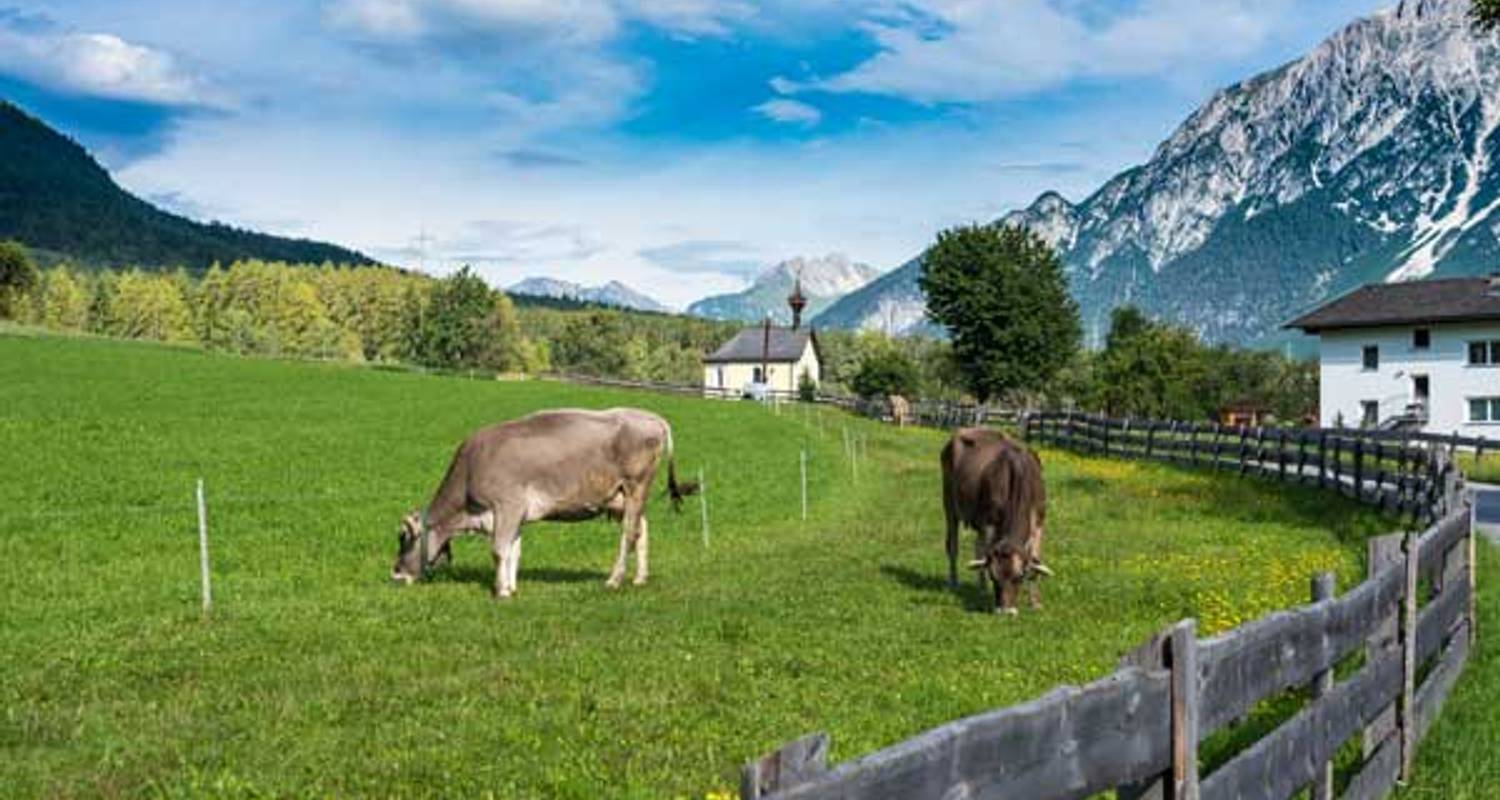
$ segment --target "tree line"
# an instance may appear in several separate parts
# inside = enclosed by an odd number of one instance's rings
[[[551,372],[695,385],[703,380],[702,359],[739,330],[736,323],[599,308],[571,309],[528,301],[519,305],[466,268],[442,279],[383,267],[308,266],[250,260],[197,273],[131,270],[95,272],[62,265],[39,271],[21,245],[0,242],[0,317],[65,331],[190,344],[234,354],[408,364],[438,369],[537,374]],[[818,331],[823,385],[811,388],[825,393],[955,400],[993,400],[1013,405],[1081,408],[1121,416],[1209,419],[1230,405],[1245,405],[1292,422],[1316,410],[1317,366],[1269,353],[1206,346],[1189,330],[1149,319],[1133,308],[1116,309],[1106,346],[1096,353],[1082,348],[1078,316],[1056,255],[1032,233],[1002,226],[971,226],[944,232],[925,258],[923,279],[933,318],[954,333],[950,341],[921,337],[894,338],[875,332]]]

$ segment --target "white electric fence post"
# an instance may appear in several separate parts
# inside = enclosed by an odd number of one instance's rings
[[[805,448],[800,453],[801,506],[802,514],[802,520],[805,522],[808,518],[808,500],[807,477],[807,452]]]
[[[710,537],[708,513],[706,494],[706,481],[703,468],[698,469],[700,508],[701,530],[703,545],[707,549],[710,545]]]
[[[196,498],[198,521],[200,552],[200,565],[203,614],[208,615],[211,611],[211,590],[207,532],[206,509],[203,480],[199,478],[196,488]]]

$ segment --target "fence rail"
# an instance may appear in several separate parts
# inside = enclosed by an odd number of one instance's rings
[[[1063,412],[1028,414],[1021,425],[1028,440],[1046,442],[1062,447],[1095,454],[1206,466],[1295,483],[1319,486],[1392,512],[1407,514],[1420,524],[1430,522],[1447,514],[1460,477],[1455,464],[1454,449],[1466,446],[1484,447],[1484,441],[1449,437],[1398,438],[1390,433],[1339,429],[1295,429],[1235,427],[1213,424],[1120,420]]]
[[[926,427],[947,428],[993,424],[1018,424],[1022,415],[1014,409],[949,401],[924,400],[910,403],[906,422]],[[637,381],[562,373],[555,373],[547,377],[556,380],[585,385],[648,391],[668,394],[730,400],[744,399],[746,395],[742,390],[651,381]],[[891,403],[887,398],[860,398],[855,396],[816,393],[812,403],[838,408],[860,415],[887,422],[896,422]],[[770,402],[802,402],[801,393],[767,389],[763,397]]]
[[[810,736],[747,765],[742,774],[741,797],[750,798],[1021,797],[1049,800],[1084,798],[1113,789],[1122,797],[1283,800],[1308,787],[1316,800],[1333,797],[1332,762],[1347,741],[1363,742],[1342,798],[1382,798],[1411,770],[1416,744],[1432,724],[1467,660],[1474,631],[1474,540],[1471,505],[1464,501],[1451,459],[1452,437],[1402,439],[1343,431],[1279,431],[1117,420],[1051,413],[1026,416],[1021,425],[1030,437],[1111,456],[1201,464],[1316,485],[1424,519],[1424,532],[1371,540],[1367,580],[1335,597],[1332,575],[1313,576],[1309,605],[1273,614],[1211,639],[1198,640],[1194,621],[1178,623],[1124,657],[1119,671],[1084,687],[1062,687],[1037,700],[960,720],[830,770],[824,764],[827,736]],[[1196,754],[1202,740],[1245,719],[1263,701],[1305,688],[1307,699],[1291,717],[1204,775]]]

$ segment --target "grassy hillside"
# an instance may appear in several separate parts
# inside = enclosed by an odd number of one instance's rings
[[[105,170],[79,145],[4,99],[0,99],[0,240],[15,239],[39,251],[47,264],[64,259],[91,266],[183,267],[197,269],[247,259],[301,263],[369,264],[373,260],[360,253],[328,243],[279,237],[219,224],[203,224],[163,211],[119,188]]]
[[[1304,598],[1309,572],[1331,569],[1346,588],[1361,572],[1362,540],[1388,523],[1319,494],[1044,450],[1052,500],[1047,559],[1058,571],[1043,611],[1005,622],[988,615],[971,583],[956,597],[944,588],[935,432],[887,429],[825,412],[770,413],[758,406],[583,389],[550,383],[475,382],[336,366],[249,360],[157,346],[1,334],[0,541],[10,569],[0,588],[0,781],[8,796],[425,795],[520,797],[696,797],[732,786],[742,760],[813,729],[832,732],[837,760],[859,755],[959,716],[1037,696],[1059,683],[1082,683],[1110,671],[1118,655],[1177,618],[1197,615],[1210,633]],[[398,515],[427,498],[456,443],[472,428],[545,406],[651,407],[674,422],[680,469],[707,471],[712,540],[705,547],[695,507],[676,517],[658,500],[652,508],[652,585],[610,593],[602,586],[618,533],[605,522],[528,528],[517,600],[490,601],[491,561],[482,541],[462,540],[453,567],[415,588],[388,586]],[[199,618],[193,481],[207,481],[216,613]],[[800,521],[796,478],[799,449],[810,450],[812,519]],[[857,483],[841,447],[844,427],[869,439]]]

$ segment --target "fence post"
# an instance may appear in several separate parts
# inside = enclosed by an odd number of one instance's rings
[[[1320,488],[1326,485],[1327,451],[1326,447],[1327,441],[1327,435],[1325,431],[1320,431],[1318,438],[1318,467],[1317,484]]]
[[[1238,462],[1239,460],[1238,468],[1241,475],[1247,474],[1248,470],[1249,446],[1249,428],[1241,424],[1239,428]]]
[[[196,500],[200,550],[200,566],[202,597],[202,610],[205,617],[211,613],[211,590],[206,515],[206,505],[203,480],[199,478],[196,485]]]
[[[1334,785],[1334,766],[1332,761],[1326,761],[1317,766],[1317,772],[1312,789],[1310,800],[1332,800]],[[1333,598],[1335,593],[1335,576],[1331,573],[1322,573],[1312,577],[1311,588],[1311,599],[1315,604]],[[1315,699],[1325,696],[1332,690],[1334,683],[1333,670],[1331,666],[1314,676],[1311,686],[1311,696]]]
[[[1367,540],[1367,580],[1372,580],[1386,570],[1395,568],[1401,564],[1403,537],[1400,533]],[[1364,728],[1362,756],[1368,760],[1389,738],[1397,733],[1397,701],[1393,701]],[[1365,659],[1366,663],[1373,663],[1383,654],[1400,646],[1399,629],[1401,612],[1398,608],[1375,628],[1367,639]]]
[[[1287,474],[1287,468],[1289,460],[1287,450],[1287,431],[1284,429],[1279,429],[1276,433],[1278,461],[1279,481],[1285,483]]]
[[[814,779],[827,770],[826,761],[831,739],[826,733],[817,733],[792,742],[769,754],[746,764],[742,770],[740,792],[741,800],[757,800],[761,797],[788,790]]]
[[[808,516],[807,464],[807,452],[804,447],[800,452],[800,470],[801,504],[802,520],[807,522]]]
[[[1153,458],[1154,444],[1154,437],[1157,424],[1155,421],[1147,422],[1146,445],[1145,454],[1148,459]]]
[[[1398,718],[1401,740],[1401,761],[1400,780],[1404,783],[1409,781],[1415,755],[1417,724],[1414,702],[1416,671],[1417,596],[1419,570],[1419,541],[1417,533],[1408,533],[1403,544],[1405,563],[1405,580],[1403,596],[1402,630],[1403,668],[1403,687]]]
[[[1199,800],[1199,770],[1198,755],[1200,694],[1196,630],[1196,620],[1189,619],[1178,624],[1172,631],[1168,653],[1172,678],[1172,692],[1171,726],[1173,742],[1173,800]]]
[[[1169,669],[1171,676],[1170,709],[1171,763],[1167,773],[1140,783],[1117,787],[1117,795],[1120,800],[1197,800],[1199,793],[1198,739],[1200,695],[1196,630],[1196,620],[1188,619],[1170,627],[1121,659],[1122,666],[1134,666],[1150,670]]]
[[[706,481],[704,471],[700,466],[698,473],[698,480],[700,504],[701,535],[703,544],[706,549],[710,546],[710,534],[706,494]]]
[[[1354,487],[1354,499],[1362,502],[1364,498],[1364,438],[1356,437],[1353,444],[1354,469],[1353,473]]]
[[[1468,552],[1467,575],[1469,594],[1468,609],[1469,631],[1470,644],[1477,642],[1477,580],[1476,563],[1477,549],[1476,510],[1477,504],[1471,498],[1469,510],[1469,527],[1467,537],[1467,548]]]

